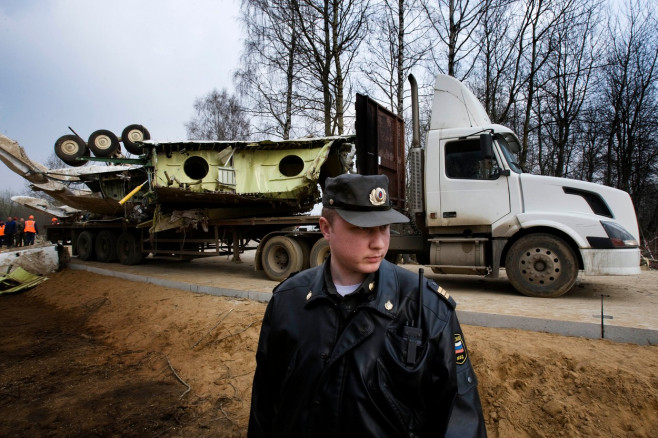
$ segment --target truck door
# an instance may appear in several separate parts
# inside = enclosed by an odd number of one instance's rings
[[[491,158],[481,158],[479,138],[447,141],[442,149],[444,155],[440,161],[441,212],[440,222],[442,226],[483,225],[490,225],[510,212],[510,205],[508,181],[507,176],[501,175],[502,169],[495,155]],[[426,170],[431,173],[431,168]]]

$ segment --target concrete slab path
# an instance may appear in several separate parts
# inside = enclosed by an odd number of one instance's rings
[[[430,269],[425,269],[426,276],[433,279],[450,293],[458,304],[458,315],[461,323],[466,324],[540,331],[572,336],[610,339],[614,341],[658,345],[658,271],[643,271],[641,275],[621,277],[581,277],[573,289],[563,296],[555,299],[530,298],[517,293],[505,278],[491,279],[469,276],[449,276],[433,274]],[[253,253],[244,253],[240,264],[233,262],[230,257],[211,257],[182,262],[172,260],[147,258],[142,265],[127,266],[116,263],[83,262],[75,258],[69,263],[70,268],[201,293],[268,301],[277,282],[269,280],[262,271],[255,271]],[[406,269],[417,270],[418,266],[404,265]]]

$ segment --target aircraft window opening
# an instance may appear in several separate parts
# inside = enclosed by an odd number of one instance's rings
[[[304,167],[304,162],[299,156],[293,155],[288,155],[281,160],[279,164],[279,170],[282,175],[289,177],[293,177],[299,175],[303,171]]]
[[[204,158],[197,156],[192,156],[185,160],[183,167],[184,173],[191,179],[196,180],[200,180],[206,177],[209,171],[209,166],[207,162]]]

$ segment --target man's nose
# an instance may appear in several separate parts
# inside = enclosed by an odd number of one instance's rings
[[[386,235],[388,234],[388,230],[382,230],[377,227],[373,229],[371,235],[370,244],[372,248],[383,248],[385,245]]]

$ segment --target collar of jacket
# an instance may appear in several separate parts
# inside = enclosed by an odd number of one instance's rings
[[[400,304],[400,298],[399,283],[392,264],[385,260],[383,260],[375,278],[373,290],[374,296],[374,300],[369,300],[361,306],[370,308],[379,313],[392,319],[394,319],[397,315]],[[316,270],[307,299],[305,306],[307,308],[320,302],[329,301],[333,302],[327,293],[324,287],[324,274],[325,265]]]

